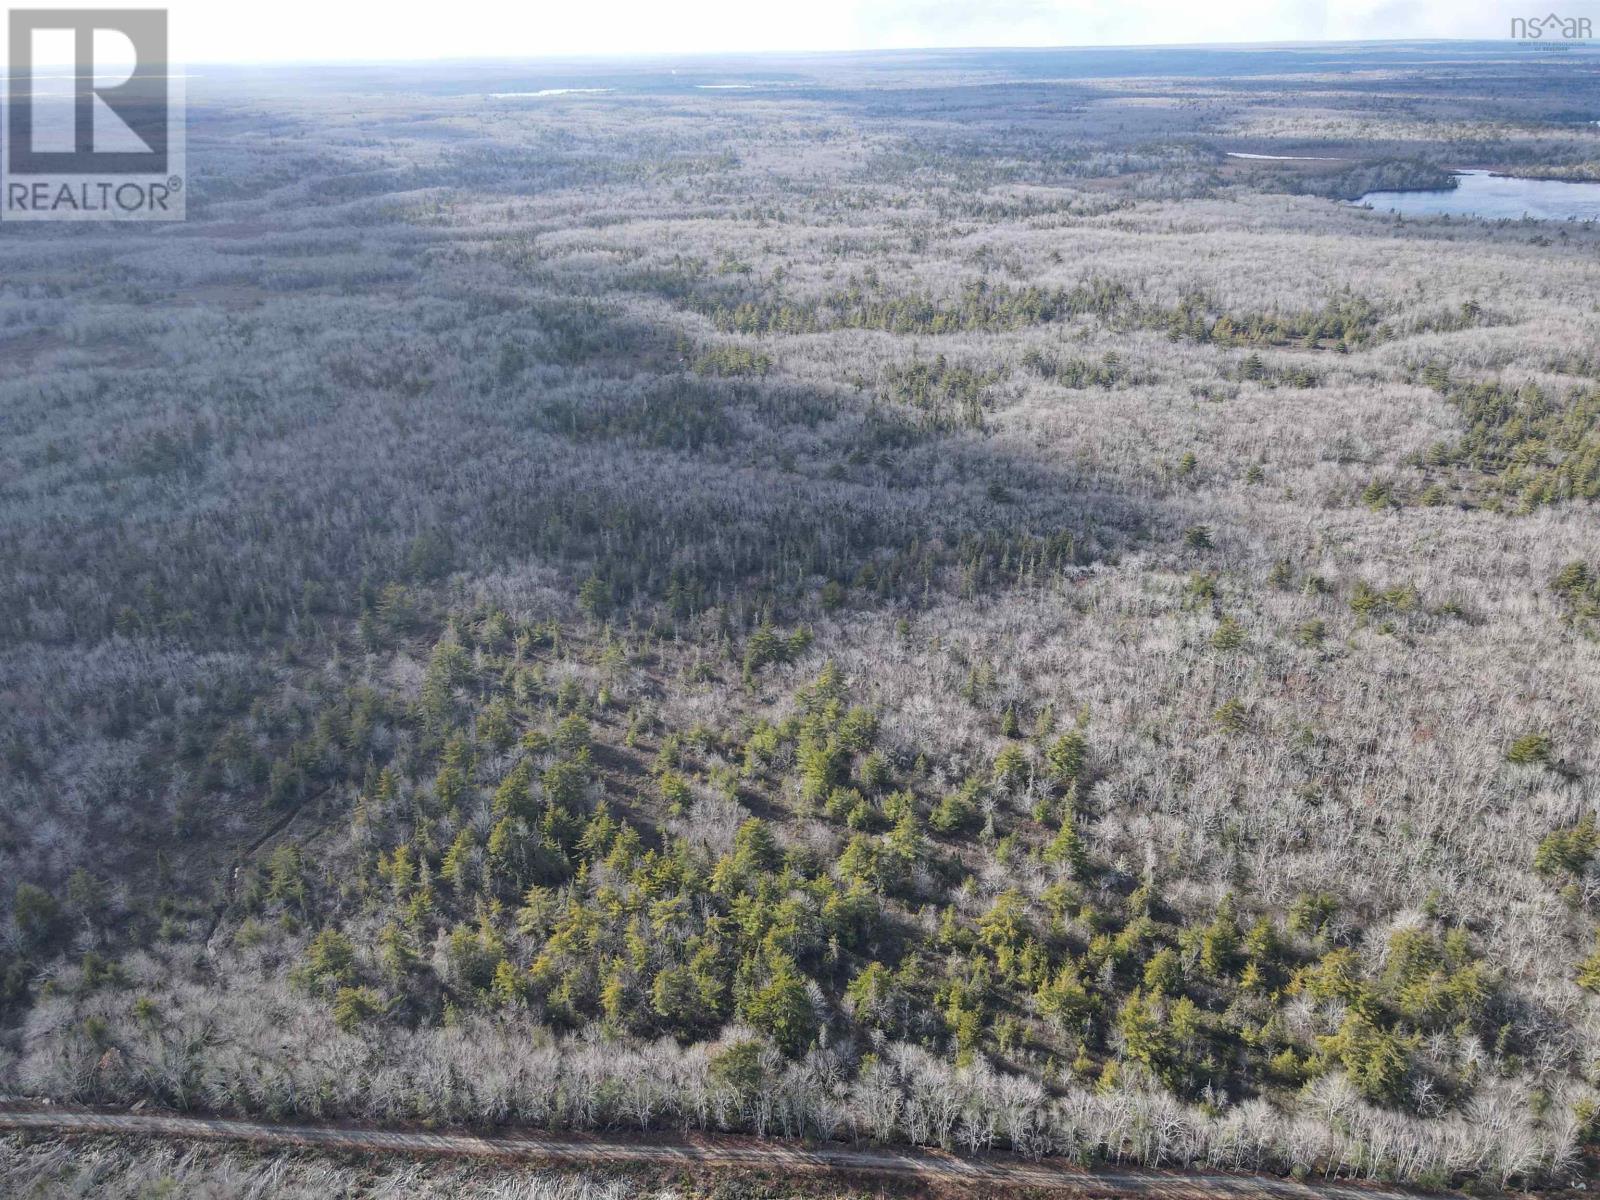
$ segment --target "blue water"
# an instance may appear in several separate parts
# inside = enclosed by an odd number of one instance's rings
[[[1455,215],[1490,219],[1494,218],[1590,221],[1600,219],[1600,184],[1515,178],[1493,175],[1486,171],[1458,172],[1458,187],[1450,190],[1370,192],[1353,203],[1381,210],[1416,216]]]

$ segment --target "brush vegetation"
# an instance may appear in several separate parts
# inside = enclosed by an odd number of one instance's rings
[[[923,63],[895,89],[861,87],[862,64],[811,63],[806,88],[709,91],[646,73],[610,94],[497,99],[431,74],[403,94],[336,72],[315,89],[225,71],[192,100],[190,220],[182,227],[32,226],[0,238],[0,879],[0,1088],[13,1094],[239,1114],[586,1128],[721,1129],[1147,1163],[1509,1185],[1570,1180],[1595,1130],[1600,1034],[1600,784],[1600,368],[1595,357],[1598,233],[1580,224],[1400,219],[1326,198],[1474,162],[1566,169],[1594,159],[1600,131],[1562,121],[1590,74],[1490,57],[1484,93],[1428,57],[1356,79],[1285,61],[1306,90],[1176,51],[1136,79],[1030,82],[1004,54]],[[5,1170],[84,1180],[93,1169],[18,1150]],[[212,1155],[159,1168],[199,1181],[247,1169]],[[1320,168],[1226,158],[1232,149],[1355,160]],[[105,1177],[134,1195],[140,1170],[108,1162]],[[332,1167],[287,1174],[306,1194]]]

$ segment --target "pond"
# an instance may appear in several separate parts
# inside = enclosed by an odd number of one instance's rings
[[[1492,219],[1498,218],[1589,221],[1600,218],[1600,184],[1505,177],[1481,170],[1457,172],[1458,187],[1450,190],[1405,191],[1374,191],[1353,202],[1379,210],[1417,216],[1454,215]]]

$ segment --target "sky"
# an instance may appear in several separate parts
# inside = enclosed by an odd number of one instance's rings
[[[169,0],[170,33],[174,63],[419,60],[449,58],[780,52],[981,46],[1072,46],[1507,37],[1512,16],[1590,15],[1600,30],[1600,1],[1545,0],[1094,0],[733,0],[327,0]],[[160,0],[78,0],[77,7],[157,7]],[[30,0],[26,7],[73,7],[54,0]]]

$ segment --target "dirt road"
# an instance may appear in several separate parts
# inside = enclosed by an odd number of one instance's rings
[[[973,1160],[934,1152],[835,1145],[820,1146],[732,1137],[699,1137],[673,1140],[506,1131],[489,1134],[377,1128],[332,1124],[283,1124],[237,1119],[84,1110],[42,1105],[0,1105],[0,1130],[248,1142],[257,1145],[344,1151],[487,1158],[575,1168],[648,1167],[745,1170],[784,1173],[871,1175],[939,1185],[974,1185],[990,1191],[1020,1188],[1057,1189],[1085,1197],[1148,1197],[1154,1200],[1218,1200],[1222,1198],[1261,1198],[1265,1200],[1411,1200],[1412,1194],[1395,1189],[1344,1182],[1304,1184],[1285,1179],[1201,1172],[1114,1168],[1087,1169],[1056,1162],[1035,1163],[998,1155]]]

